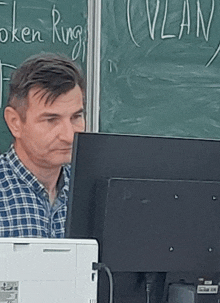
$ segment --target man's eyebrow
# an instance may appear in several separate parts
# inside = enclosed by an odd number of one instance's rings
[[[49,113],[44,112],[46,113],[42,113],[39,117],[39,118],[43,118],[47,117],[45,118],[50,117],[55,117],[53,118],[58,117],[61,115],[54,113],[52,113],[48,112]]]
[[[72,114],[75,115],[76,115],[80,113],[84,113],[85,111],[85,109],[83,107],[81,108],[77,111]]]
[[[44,112],[46,113],[42,113],[39,117],[40,118],[49,118],[47,117],[51,118],[54,117],[52,118],[60,117],[60,114],[49,112]],[[81,108],[72,114],[72,116],[82,113],[86,112],[85,111],[83,107]]]

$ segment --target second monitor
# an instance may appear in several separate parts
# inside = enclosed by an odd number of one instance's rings
[[[71,186],[67,220],[67,237],[96,238],[100,244],[100,261],[105,263],[114,271],[145,272],[152,271],[209,270],[219,271],[220,246],[216,240],[220,229],[219,223],[220,207],[218,200],[220,196],[220,163],[220,141],[214,140],[191,139],[103,134],[82,133],[76,135],[74,145]]]

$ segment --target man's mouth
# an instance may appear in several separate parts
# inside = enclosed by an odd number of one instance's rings
[[[61,152],[68,153],[72,151],[72,148],[61,148],[60,150],[60,148],[56,150],[59,152]]]

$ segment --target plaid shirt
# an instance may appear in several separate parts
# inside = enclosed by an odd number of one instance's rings
[[[64,238],[67,203],[69,187],[70,169],[70,165],[64,166],[62,172],[58,185],[58,194],[54,205],[52,206],[49,200],[49,196],[45,188],[37,179],[22,163],[19,159],[12,145],[7,153],[0,156],[0,237],[39,237]]]

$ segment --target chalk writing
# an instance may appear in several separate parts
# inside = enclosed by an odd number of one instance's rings
[[[146,26],[148,29],[149,35],[148,37],[152,40],[156,40],[156,31],[160,30],[160,34],[159,38],[163,40],[168,39],[183,39],[185,35],[189,35],[192,30],[196,29],[195,36],[197,39],[202,35],[205,41],[209,41],[212,23],[214,18],[215,11],[215,0],[210,0],[210,10],[208,13],[208,19],[206,10],[206,18],[205,18],[202,4],[201,0],[196,0],[196,18],[195,16],[196,23],[193,27],[191,24],[191,5],[189,0],[182,0],[181,9],[180,15],[181,17],[179,25],[178,33],[169,33],[171,30],[170,22],[168,22],[169,16],[169,8],[171,1],[169,0],[162,1],[158,0],[142,0],[145,1],[146,13],[143,17],[147,19]],[[136,39],[135,34],[135,21],[131,19],[133,18],[131,11],[132,0],[127,0],[127,5],[126,9],[127,21],[128,32],[130,36],[132,41],[136,47],[141,47],[141,43]],[[220,52],[220,44],[217,49],[211,58],[205,66],[209,66],[214,60]],[[162,20],[159,20],[159,16],[162,16]]]
[[[206,63],[206,67],[210,66],[215,59],[218,55],[220,51],[220,44],[219,44],[216,51],[215,52],[208,62]]]
[[[208,23],[207,30],[205,30],[204,20],[201,9],[200,2],[199,0],[197,2],[197,33],[197,37],[199,37],[200,23],[201,21],[203,33],[206,41],[210,40],[209,39],[209,33],[211,24],[213,17],[215,5],[215,1],[213,0],[212,1],[212,7],[209,20]]]
[[[109,65],[109,70],[111,74],[113,71],[114,69],[116,73],[118,72],[118,68],[116,63],[110,59],[108,59]]]
[[[136,41],[133,34],[131,22],[130,11],[130,0],[128,0],[127,3],[127,17],[128,27],[129,33],[131,37],[132,40],[137,47],[141,47],[140,46]]]
[[[162,39],[166,39],[176,37],[176,35],[170,35],[164,34],[165,27],[167,19],[168,5],[168,0],[166,0],[165,5],[164,17],[163,20],[161,32],[161,37]]]
[[[179,38],[180,40],[183,34],[184,27],[188,28],[187,29],[187,33],[189,36],[190,32],[190,28],[191,24],[190,13],[189,1],[187,0],[185,0],[183,6],[182,21],[180,27]]]
[[[11,29],[6,29],[8,28],[2,27],[0,29],[0,43],[5,43],[10,42],[14,43],[15,41],[18,42],[30,43],[36,41],[40,42],[44,42],[44,40],[42,39],[40,31],[31,28],[26,26],[22,28],[19,31],[16,25],[16,20],[17,6],[16,1],[13,2],[12,15],[12,24]],[[7,3],[0,2],[0,8],[1,10],[1,5],[7,5]]]
[[[52,40],[54,44],[57,40],[64,43],[68,45],[70,41],[75,41],[76,43],[73,48],[72,55],[72,59],[75,60],[79,57],[80,52],[83,51],[82,40],[83,29],[81,25],[77,25],[73,28],[69,27],[70,28],[65,28],[62,26],[58,27],[62,21],[60,12],[56,9],[55,5],[54,4],[52,11]]]
[[[155,12],[153,20],[153,23],[152,23],[150,14],[149,1],[147,0],[146,3],[147,16],[148,20],[149,28],[150,35],[152,40],[154,40],[155,32],[155,27],[158,15],[160,3],[160,0],[157,0],[156,5]]]
[[[11,68],[12,69],[16,69],[16,66],[10,65],[12,64],[2,63],[1,59],[0,61],[0,108],[2,107],[2,103],[3,87],[3,81],[9,81],[9,78],[7,78],[3,77],[3,67]]]
[[[28,25],[26,20],[20,20],[20,11],[24,9],[24,6],[19,7],[19,1],[11,1],[10,4],[6,1],[0,1],[0,13],[3,17],[8,16],[7,20],[8,24],[4,25],[4,18],[0,18],[0,46],[10,44],[14,45],[20,44],[29,45],[33,43],[40,43],[42,46],[42,50],[44,50],[44,44],[47,42],[54,44],[62,44],[70,47],[72,61],[80,58],[83,63],[85,61],[86,53],[86,49],[87,29],[79,24],[74,24],[70,26],[65,26],[65,19],[58,7],[52,3],[50,9],[46,8],[48,20],[44,21],[41,17],[40,13],[37,14],[38,10],[36,8],[36,14],[35,16],[36,20],[34,27],[29,24]],[[6,64],[4,58],[0,58],[0,108],[3,106],[3,83],[10,78],[4,77],[4,73],[11,69],[15,69],[17,67],[7,62]],[[33,9],[30,5],[30,7],[25,7],[25,9],[30,9],[30,14]],[[46,24],[43,29],[41,27]],[[74,18],[72,18],[73,22]]]
[[[63,43],[67,45],[71,42],[75,42],[72,53],[72,59],[75,60],[80,56],[80,54],[84,52],[83,47],[83,33],[84,33],[82,25],[76,25],[73,27],[69,27],[65,28],[59,25],[64,21],[61,18],[61,14],[59,10],[53,4],[52,11],[52,42],[55,43],[58,41]],[[17,4],[14,0],[12,11],[12,23],[10,28],[0,27],[0,44],[10,42],[14,43],[17,42],[29,43],[38,42],[42,43],[46,41],[43,39],[41,31],[36,29],[25,26],[19,29],[18,29],[16,25],[17,21],[16,17],[17,15]],[[4,2],[0,2],[0,8],[8,4]]]

